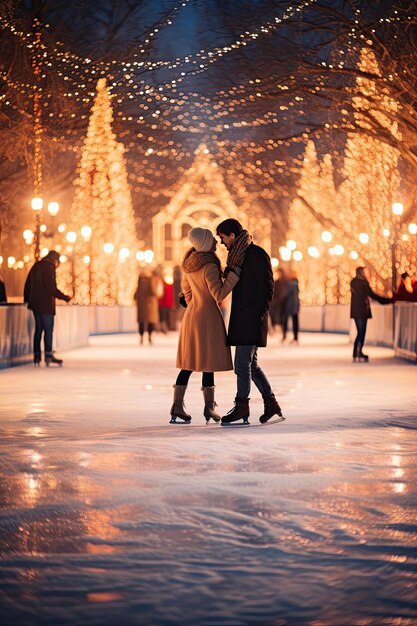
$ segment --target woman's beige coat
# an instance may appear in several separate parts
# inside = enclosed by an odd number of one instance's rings
[[[180,369],[202,372],[226,371],[233,369],[230,348],[226,346],[226,332],[222,314],[218,305],[231,291],[238,281],[238,277],[234,272],[230,272],[223,285],[219,273],[219,269],[215,263],[209,263],[195,272],[184,274],[182,285],[184,295],[188,305],[183,318],[180,331],[176,365]]]

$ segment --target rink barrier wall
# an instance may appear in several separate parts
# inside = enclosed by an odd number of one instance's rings
[[[33,346],[34,318],[32,313],[24,304],[9,304],[0,306],[0,369],[31,362],[33,358]],[[53,349],[60,352],[88,345],[89,329],[88,307],[57,305],[54,328],[54,342]]]
[[[88,345],[88,335],[115,334],[137,332],[136,307],[58,305],[54,333],[54,349],[60,352]],[[366,344],[394,348],[396,356],[417,363],[417,303],[400,303],[384,306],[372,303],[373,318],[368,322]],[[0,369],[32,361],[32,348],[34,321],[32,313],[22,304],[0,305]],[[349,305],[325,305],[323,306],[302,306],[300,312],[300,330],[308,332],[329,332],[349,335],[352,341],[356,333],[354,321],[349,319]]]

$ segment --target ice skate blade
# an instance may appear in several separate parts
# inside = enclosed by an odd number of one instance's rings
[[[262,422],[250,424],[249,422],[245,423],[240,422],[226,423],[222,423],[222,426],[231,426],[235,428],[241,428],[252,427],[250,428],[258,427],[262,427],[279,423],[285,421],[286,418],[282,416],[275,419],[268,420],[267,422],[261,423]]]
[[[191,423],[191,420],[179,421],[177,423],[177,420],[177,416],[171,416],[171,420],[168,422],[171,424],[182,425]],[[181,419],[182,418],[178,418],[179,419]]]
[[[238,426],[249,426],[251,425],[247,418],[242,421],[226,422],[221,422],[221,425],[224,426],[233,426],[231,427]]]

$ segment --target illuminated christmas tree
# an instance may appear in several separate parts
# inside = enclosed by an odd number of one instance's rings
[[[297,272],[303,304],[319,304],[343,301],[342,295],[344,278],[342,277],[341,258],[334,253],[334,245],[340,242],[334,228],[330,229],[333,238],[325,243],[322,238],[323,231],[328,230],[327,221],[333,216],[336,205],[336,192],[333,174],[333,167],[330,155],[325,155],[322,161],[318,160],[314,142],[308,141],[305,151],[298,189],[298,196],[291,203],[289,213],[289,229],[286,238],[296,242],[296,249],[293,253],[293,259],[297,259],[302,254],[301,262],[291,261],[292,268]]]
[[[81,304],[131,304],[137,278],[137,264],[135,256],[137,245],[135,222],[123,153],[125,148],[117,141],[112,129],[113,116],[110,96],[105,79],[100,79],[97,84],[97,93],[93,107],[83,148],[77,178],[75,182],[75,193],[71,213],[71,228],[77,235],[72,254],[72,280],[75,290],[74,302]]]
[[[345,149],[344,167],[342,173],[345,180],[340,187],[338,196],[339,218],[346,233],[356,245],[360,261],[369,266],[373,284],[380,289],[388,289],[391,285],[391,239],[394,226],[392,208],[393,203],[399,201],[400,176],[398,169],[399,153],[396,149],[372,136],[370,122],[375,119],[392,134],[398,136],[398,128],[392,118],[398,107],[386,89],[378,91],[375,80],[357,76],[357,94],[353,99],[357,124],[364,132],[356,131],[349,134]],[[362,49],[358,66],[361,71],[379,77],[380,72],[375,56],[369,49]],[[397,228],[401,228],[401,224],[396,223]]]

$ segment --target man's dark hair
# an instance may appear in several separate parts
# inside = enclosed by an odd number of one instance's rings
[[[242,226],[236,219],[230,218],[220,223],[217,227],[216,231],[216,235],[223,234],[229,237],[232,232],[236,237],[244,230]]]

